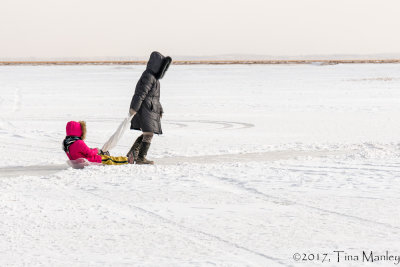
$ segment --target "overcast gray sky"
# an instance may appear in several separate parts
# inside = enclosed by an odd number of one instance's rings
[[[118,56],[144,56],[155,50],[172,55],[191,55],[195,56],[229,54],[296,55],[315,54],[357,54],[400,53],[400,0],[207,0],[196,1],[188,0],[33,0],[0,0],[0,57],[95,57]]]

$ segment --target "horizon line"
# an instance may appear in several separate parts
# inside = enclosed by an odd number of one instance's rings
[[[305,59],[297,60],[292,60],[177,60],[171,63],[175,65],[223,65],[246,64],[314,64],[328,65],[341,64],[366,64],[370,63],[379,64],[400,63],[400,59],[325,59]],[[0,61],[0,65],[143,65],[147,64],[147,61],[141,60],[67,60],[29,61]]]

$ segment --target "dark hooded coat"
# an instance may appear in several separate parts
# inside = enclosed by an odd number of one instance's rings
[[[158,134],[162,134],[161,123],[160,119],[163,112],[162,106],[160,102],[160,84],[159,80],[163,77],[169,66],[172,60],[170,57],[165,57],[158,52],[153,52],[150,57],[146,69],[143,73],[136,86],[134,94],[131,103],[130,108],[137,112],[131,122],[131,129],[140,130],[144,132],[152,132]]]

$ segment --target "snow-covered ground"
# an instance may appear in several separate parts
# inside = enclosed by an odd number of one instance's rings
[[[65,134],[65,124],[70,120],[85,120],[88,126],[87,145],[100,148],[126,115],[135,85],[145,66],[1,66],[0,72],[0,266],[318,266],[363,266],[362,251],[400,256],[400,64],[353,65],[280,65],[172,66],[161,84],[162,101],[165,112],[162,123],[164,135],[155,137],[148,156],[156,161],[156,166],[93,166],[80,170],[68,168],[61,144]],[[130,130],[112,152],[115,156],[125,154],[139,133]],[[295,253],[306,253],[309,260],[300,263],[292,258]],[[359,260],[351,261],[343,255],[360,256]],[[396,260],[373,263],[391,266]],[[337,262],[336,250],[344,251]]]

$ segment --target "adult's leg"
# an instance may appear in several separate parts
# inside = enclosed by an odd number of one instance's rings
[[[139,149],[138,157],[136,161],[137,164],[154,164],[154,161],[147,160],[146,157],[148,151],[153,137],[153,133],[151,132],[143,132],[143,137],[140,148]]]
[[[127,157],[129,157],[129,154],[133,153],[132,154],[135,161],[136,161],[138,157],[140,146],[143,138],[143,134],[139,136],[135,141],[131,148],[127,154]]]
[[[151,141],[153,137],[154,133],[153,135],[153,132],[143,132],[143,138],[142,142],[152,143],[151,142]]]

